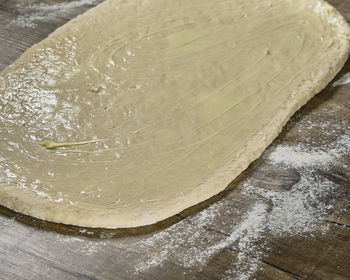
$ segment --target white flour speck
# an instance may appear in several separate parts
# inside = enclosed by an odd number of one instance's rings
[[[15,217],[9,218],[6,217],[6,218],[2,216],[0,216],[0,229],[12,227],[15,223]]]
[[[56,237],[56,241],[61,244],[66,245],[74,245],[74,250],[81,255],[89,256],[99,252],[100,251],[107,246],[107,243],[100,240],[90,239],[85,238],[76,236],[61,235],[57,235]]]
[[[98,252],[104,247],[108,244],[104,242],[102,242],[96,241],[92,243],[90,240],[81,250],[81,252],[86,255],[90,255],[94,254]]]
[[[305,151],[305,147],[301,146],[295,146],[291,147],[285,146],[277,146],[275,150],[270,154],[269,159],[275,163],[282,163],[290,165],[294,167],[299,167],[310,166],[324,162],[328,163],[332,159],[332,155],[328,154],[327,152],[321,151]]]

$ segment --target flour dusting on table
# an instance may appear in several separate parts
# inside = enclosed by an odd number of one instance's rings
[[[75,9],[83,6],[94,5],[98,4],[102,0],[74,0],[74,1],[51,3],[45,3],[23,4],[17,5],[17,10],[21,11],[20,15],[9,23],[11,26],[15,26],[27,28],[35,28],[39,22],[51,22],[61,15],[74,12]]]
[[[102,249],[107,245],[107,243],[99,240],[87,240],[81,237],[58,235],[56,241],[57,239],[57,242],[63,245],[65,245],[74,244],[75,250],[77,250],[80,255],[86,255],[84,256],[92,255]]]

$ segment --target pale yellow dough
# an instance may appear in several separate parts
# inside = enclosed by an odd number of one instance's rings
[[[278,134],[290,117],[315,94],[327,85],[344,64],[349,52],[349,29],[347,24],[334,8],[322,1],[306,0],[130,0],[126,1],[108,0],[59,28],[46,39],[29,49],[0,75],[0,204],[19,212],[50,221],[93,227],[118,228],[148,225],[169,217],[220,192],[255,159],[259,156]]]

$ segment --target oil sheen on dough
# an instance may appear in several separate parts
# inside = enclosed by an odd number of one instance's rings
[[[340,69],[348,56],[349,44],[349,29],[343,18],[330,6],[322,1],[300,0],[178,0],[132,0],[126,1],[108,0],[58,29],[46,39],[31,48],[0,75],[0,203],[17,211],[51,221],[84,226],[113,228],[142,226],[156,222],[171,216],[220,192],[254,160],[258,157],[277,135],[290,116],[326,85]]]

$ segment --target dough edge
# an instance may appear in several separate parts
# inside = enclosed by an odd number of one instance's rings
[[[336,24],[339,34],[339,48],[327,53],[325,59],[314,65],[313,69],[298,87],[295,93],[277,113],[273,119],[243,147],[239,161],[235,159],[218,169],[208,180],[186,194],[179,196],[163,204],[167,207],[155,209],[153,213],[145,215],[114,211],[106,210],[93,210],[82,207],[62,205],[49,200],[31,195],[28,191],[22,191],[6,185],[0,185],[0,204],[14,211],[40,219],[52,222],[95,228],[128,228],[146,226],[168,218],[212,197],[221,192],[254,161],[261,156],[264,151],[275,139],[292,116],[315,95],[325,88],[341,69],[344,65],[350,53],[350,27],[341,14],[329,4],[323,1],[309,0],[310,4],[321,3],[326,8],[330,8],[331,12],[329,16]],[[105,1],[94,8],[68,22],[68,24],[97,11],[110,1]],[[63,33],[67,28],[67,24],[63,24],[40,43],[48,40],[57,34]],[[20,56],[20,60],[35,49],[37,45],[35,44]],[[8,66],[3,73],[9,68]]]

